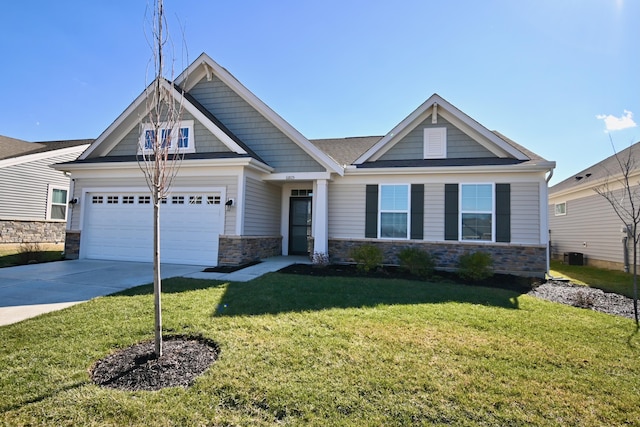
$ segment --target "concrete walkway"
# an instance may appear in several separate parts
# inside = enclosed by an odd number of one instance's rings
[[[112,294],[133,287],[153,282],[153,263],[94,260],[78,260],[0,268],[0,326],[10,324],[48,312],[62,309],[97,297]],[[266,259],[260,263],[232,273],[204,273],[205,266],[194,266],[170,264],[162,264],[161,268],[162,278],[177,277],[231,281],[249,281],[269,272],[275,271],[295,263],[309,262],[307,257],[276,257]]]

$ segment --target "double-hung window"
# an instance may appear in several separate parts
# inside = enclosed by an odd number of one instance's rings
[[[68,189],[59,187],[49,186],[49,196],[48,198],[49,202],[47,208],[47,219],[52,220],[56,220],[61,221],[66,220],[67,208],[67,199]]]
[[[171,129],[167,123],[161,123],[158,128],[160,132],[160,145],[164,148],[181,153],[191,153],[195,152],[194,130],[193,132],[194,120],[184,120],[176,124]],[[146,152],[152,151],[156,141],[156,137],[155,130],[150,123],[145,123],[140,137],[140,147]]]
[[[461,240],[470,240],[493,241],[494,213],[494,188],[493,184],[461,184],[460,209]]]
[[[409,233],[410,194],[408,185],[404,184],[402,185],[380,185],[379,206],[379,238],[409,239]]]

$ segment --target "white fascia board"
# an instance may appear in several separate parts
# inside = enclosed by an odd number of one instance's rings
[[[81,145],[42,152],[1,160],[0,161],[0,168],[12,166],[34,161],[70,154],[78,153],[79,154],[90,146],[90,143]]]
[[[555,162],[537,162],[518,165],[510,165],[498,166],[494,165],[466,166],[419,167],[401,167],[379,168],[358,168],[354,166],[347,167],[345,171],[345,176],[352,175],[410,175],[453,174],[472,174],[481,173],[487,175],[494,173],[528,173],[532,172],[545,173],[555,167]]]
[[[331,180],[331,172],[291,172],[289,173],[278,173],[265,175],[261,178],[265,181],[303,181],[326,180]]]
[[[326,154],[315,146],[298,131],[250,91],[230,73],[207,55],[203,53],[175,80],[179,86],[187,80],[188,84],[184,89],[187,90],[191,88],[207,75],[207,71],[205,67],[209,67],[211,73],[215,75],[262,115],[285,135],[293,141],[308,154],[330,171],[343,175],[343,168]]]
[[[179,168],[187,168],[191,166],[249,166],[269,172],[274,169],[250,157],[244,157],[242,158],[208,159],[191,159],[183,160]],[[54,169],[65,171],[88,170],[97,170],[122,169],[139,168],[138,162],[133,161],[127,162],[113,162],[79,163],[62,164],[54,165]]]

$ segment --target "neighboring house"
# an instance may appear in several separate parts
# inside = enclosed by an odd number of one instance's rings
[[[333,262],[349,262],[351,247],[372,243],[384,249],[386,263],[396,263],[399,250],[412,246],[423,248],[438,257],[438,268],[455,269],[459,254],[479,250],[491,252],[498,271],[542,277],[547,270],[547,174],[556,166],[497,133],[488,130],[439,96],[435,94],[385,136],[309,141],[207,55],[203,54],[174,81],[185,92],[184,97],[173,88],[174,99],[184,102],[184,114],[180,129],[187,137],[180,142],[184,157],[170,194],[161,208],[163,262],[210,265],[231,265],[275,255],[327,253]],[[71,173],[75,181],[73,214],[67,236],[67,253],[81,257],[146,261],[152,260],[152,212],[148,190],[136,159],[144,144],[142,133],[148,113],[144,91],[76,161],[55,166]]]
[[[614,269],[627,269],[632,259],[632,237],[627,234],[625,224],[618,216],[609,202],[594,190],[608,183],[613,190],[622,188],[618,180],[623,174],[615,154],[551,187],[549,198],[550,236],[553,258],[564,260],[567,254],[567,262],[579,264],[581,259],[585,264]],[[635,166],[631,168],[630,181],[636,194],[640,188],[638,184],[640,177],[640,143],[636,143],[616,155],[624,162],[631,157]],[[640,209],[640,200],[636,200],[636,210]]]
[[[74,160],[87,148],[92,140],[55,141],[36,143],[0,136],[0,244],[41,243],[64,243],[70,187],[70,179],[65,174],[50,167],[52,164]]]

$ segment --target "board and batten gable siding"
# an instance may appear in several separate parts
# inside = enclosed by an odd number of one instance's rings
[[[68,188],[70,181],[64,173],[53,169],[48,165],[71,161],[76,159],[80,153],[71,153],[27,162],[0,168],[0,219],[33,220],[46,220],[49,184],[63,188]]]
[[[84,188],[119,188],[119,192],[126,193],[128,188],[148,188],[143,177],[133,179],[130,177],[112,177],[107,180],[103,178],[85,178],[77,179],[75,183],[73,197],[80,201],[82,197]],[[226,189],[226,199],[233,198],[237,200],[237,186],[238,180],[237,176],[189,177],[182,177],[178,176],[173,182],[171,189],[179,189],[179,187],[186,187],[190,188],[199,187],[217,187]],[[225,214],[225,222],[222,234],[229,235],[235,235],[236,219],[235,212],[226,211]],[[73,230],[80,230],[80,221],[81,209],[78,204],[69,209],[71,220],[70,228]],[[85,204],[90,203],[90,200],[84,200]],[[152,217],[150,212],[150,222]]]
[[[495,155],[474,140],[466,134],[441,117],[438,117],[438,124],[431,124],[431,116],[417,126],[385,153],[381,156],[379,160],[411,160],[424,158],[424,128],[437,128],[446,127],[447,131],[447,158],[482,158],[495,157]]]
[[[589,259],[594,259],[623,264],[623,239],[624,235],[621,231],[623,224],[607,200],[594,192],[593,195],[572,199],[550,197],[549,210],[549,222],[551,246],[554,257],[562,257],[565,252],[581,252]],[[566,215],[555,216],[555,203],[566,202]],[[632,254],[629,259],[632,264]],[[630,252],[633,244],[629,245]]]
[[[182,120],[194,120],[194,134],[195,148],[197,153],[212,152],[230,152],[230,149],[225,145],[203,125],[199,121],[195,120],[191,114],[184,112]],[[136,155],[137,153],[141,130],[139,126],[135,126],[108,154],[108,156]]]
[[[212,113],[232,132],[277,172],[321,172],[326,169],[311,157],[243,99],[234,92],[220,80],[213,76],[210,82],[203,78],[189,93],[201,104]]]
[[[246,177],[244,213],[244,228],[243,235],[252,236],[279,236],[281,233],[280,229],[281,207],[281,197],[282,191],[280,187],[252,178]]]

